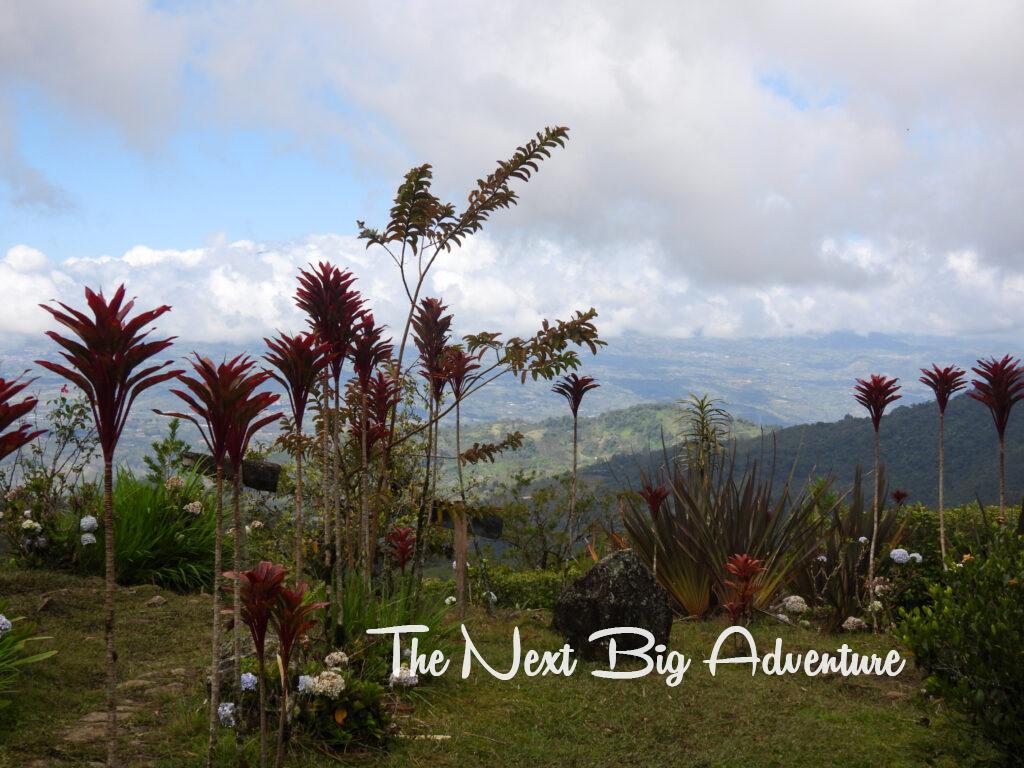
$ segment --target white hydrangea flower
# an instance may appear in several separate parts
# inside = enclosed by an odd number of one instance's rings
[[[13,626],[12,622],[4,615],[0,613],[0,639],[8,632],[12,630]]]
[[[183,510],[185,513],[195,516],[199,516],[203,510],[203,506],[201,501],[196,500],[184,505]]]
[[[869,543],[869,539],[865,536],[861,536],[858,540],[858,541],[861,545],[865,545]]]
[[[256,530],[264,528],[264,524],[261,520],[253,520],[247,530]]]
[[[867,629],[867,624],[861,618],[850,616],[842,623],[842,629],[847,632],[852,632],[863,631]]]
[[[454,596],[447,596],[444,602],[447,606],[451,606],[457,602],[457,598]]]
[[[27,518],[31,518],[32,514],[31,510],[25,510],[23,513],[23,517],[27,519]]]
[[[174,475],[167,478],[164,484],[165,490],[169,491],[180,490],[186,485],[184,481],[179,475]]]
[[[335,651],[325,656],[325,664],[328,668],[335,669],[348,665],[348,657],[343,651]]]
[[[915,553],[910,553],[909,558],[914,562],[919,564],[923,561],[923,557],[920,553],[914,552]]]
[[[828,559],[826,555],[822,554],[821,554],[816,557],[817,561],[823,564],[827,563]]]
[[[400,687],[413,687],[419,684],[418,676],[412,673],[410,669],[406,664],[402,664],[398,672],[391,675],[390,680],[391,687],[399,686]]]
[[[324,696],[330,699],[337,699],[345,689],[346,685],[345,680],[341,675],[334,671],[327,670],[312,678],[308,691],[314,695],[319,695]]]
[[[29,519],[24,519],[21,526],[22,530],[31,533],[38,533],[42,531],[42,526],[36,521]]]
[[[308,675],[301,675],[298,680],[297,689],[299,693],[311,692],[313,677]]]
[[[90,533],[83,533],[80,538],[80,542],[82,546],[88,546],[96,544],[97,540],[94,534]]]
[[[84,533],[91,533],[97,530],[98,524],[97,518],[91,515],[86,515],[80,519],[80,530]]]
[[[901,548],[897,548],[890,551],[889,556],[896,564],[905,564],[910,560],[910,556],[906,549]]]
[[[229,702],[220,703],[217,710],[219,719],[221,725],[227,727],[232,727],[236,726],[235,715],[236,704]]]
[[[785,611],[791,614],[802,614],[808,611],[809,609],[804,599],[798,595],[790,595],[783,600],[782,604]]]
[[[880,612],[884,608],[881,602],[877,600],[873,600],[868,606],[869,612],[874,613]]]
[[[256,675],[250,672],[241,673],[240,680],[240,689],[243,691],[253,691],[257,689],[258,679]]]

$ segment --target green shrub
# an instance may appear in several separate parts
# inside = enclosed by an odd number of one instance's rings
[[[567,571],[560,570],[534,570],[518,571],[506,566],[488,566],[487,573],[490,589],[495,595],[497,605],[503,607],[532,608],[552,608],[565,585],[580,577],[585,571],[584,567],[574,562],[569,567]],[[480,569],[471,570],[474,598],[483,599],[486,591]]]
[[[1021,649],[1024,645],[1024,540],[1009,530],[995,536],[984,554],[973,555],[944,574],[930,590],[931,603],[905,613],[901,631],[917,662],[928,674],[926,685],[929,691],[946,699],[953,708],[966,716],[978,731],[1009,758],[1024,754],[1024,733],[1019,726],[1024,720],[1024,667],[1021,663]]]
[[[32,636],[32,627],[19,618],[8,619],[4,614],[4,606],[0,603],[0,710],[10,705],[10,694],[14,689],[15,682],[24,666],[42,661],[54,655],[56,651],[48,651],[32,654],[28,647],[29,642],[46,639]]]
[[[382,685],[345,674],[346,686],[338,700],[331,700],[321,696],[306,698],[300,696],[299,728],[303,735],[312,738],[317,742],[340,750],[356,745],[378,747],[386,742],[387,736],[388,714],[383,704],[384,690]]]

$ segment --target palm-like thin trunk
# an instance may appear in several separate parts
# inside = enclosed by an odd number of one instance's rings
[[[259,682],[260,754],[260,762],[261,768],[266,768],[267,764],[267,719],[265,669],[265,659],[262,655],[258,660]]]
[[[365,389],[361,394],[361,440],[360,451],[361,458],[360,481],[360,498],[361,508],[360,531],[360,546],[363,560],[364,582],[368,588],[371,581],[370,525],[370,508],[369,499],[367,430],[368,426],[368,404]]]
[[[468,509],[465,491],[463,471],[461,456],[461,423],[460,404],[456,400],[456,462],[459,487],[462,506],[453,522],[454,526],[457,569],[456,570],[456,593],[460,617],[464,617],[466,612],[466,586],[468,543]]]
[[[323,548],[326,553],[332,541],[329,476],[328,470],[329,462],[328,439],[328,414],[329,406],[328,383],[328,374],[325,368],[321,378],[321,391],[320,395],[321,417],[320,447],[321,455],[321,499],[323,514]]]
[[[107,749],[107,768],[112,768],[117,765],[117,680],[115,640],[115,591],[116,587],[115,558],[112,460],[105,457],[103,478],[104,494],[105,588],[104,593],[106,657]]]
[[[336,624],[341,625],[344,619],[342,603],[344,590],[344,576],[342,562],[342,553],[345,546],[345,541],[351,534],[348,526],[343,527],[343,516],[340,503],[339,483],[340,479],[340,453],[341,449],[340,432],[340,380],[336,382],[334,397],[334,409],[331,417],[332,451],[331,503],[334,519],[334,597],[337,608]]]
[[[566,562],[570,561],[572,557],[575,532],[575,516],[577,489],[578,465],[578,419],[575,413],[573,415],[573,444],[572,477],[570,496],[568,523],[568,544]]]
[[[938,461],[939,465],[938,471],[939,475],[938,480],[938,509],[940,533],[940,548],[943,570],[948,570],[944,513],[944,414],[940,410],[939,419],[939,457]]]
[[[209,718],[209,735],[207,761],[208,768],[212,768],[217,739],[218,713],[220,690],[220,582],[222,569],[223,481],[223,462],[219,462],[216,468],[215,479],[215,541],[212,589],[213,615],[211,637],[211,670],[210,674],[211,686]]]
[[[304,542],[303,541],[303,479],[302,470],[303,454],[301,429],[298,433],[298,444],[296,454],[295,518],[296,531],[295,536],[294,555],[296,580],[299,583],[302,579]]]
[[[242,571],[242,527],[241,504],[241,481],[242,467],[240,461],[238,466],[234,467],[233,488],[233,568],[235,576],[233,583],[233,675],[232,688],[237,689],[240,684],[241,668],[241,610],[240,581],[238,576]]]
[[[999,511],[1000,519],[1005,521],[1005,439],[1003,435],[999,435]]]
[[[875,556],[877,543],[880,503],[881,489],[881,479],[880,470],[881,464],[880,441],[879,430],[875,430],[875,472],[874,497],[872,510],[873,518],[872,536],[870,541],[867,583],[867,590],[869,607],[875,598],[874,572]],[[871,611],[873,630],[877,633],[878,625],[876,611]]]
[[[278,664],[281,674],[281,680],[282,688],[279,717],[277,740],[276,762],[275,762],[276,768],[282,768],[284,762],[286,741],[288,722],[288,678],[287,671],[284,667],[280,655],[277,656]]]
[[[417,517],[416,534],[416,550],[412,577],[414,581],[415,593],[418,599],[422,577],[423,561],[425,545],[424,537],[427,515],[427,501],[430,490],[430,484],[433,450],[432,446],[433,430],[432,426],[427,428],[426,461],[422,491]],[[428,424],[434,419],[433,397],[428,402]]]

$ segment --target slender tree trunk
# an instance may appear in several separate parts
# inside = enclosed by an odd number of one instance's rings
[[[370,548],[370,512],[369,495],[367,429],[368,425],[368,405],[365,389],[361,394],[361,439],[360,498],[361,505],[360,534],[360,547],[363,559],[364,581],[365,585],[369,587],[372,576],[371,570],[372,566]]]
[[[999,511],[1000,519],[1005,521],[1005,439],[1003,435],[999,435]]]
[[[321,471],[321,498],[324,528],[323,533],[323,547],[326,554],[332,542],[331,513],[329,498],[329,481],[328,422],[329,401],[328,386],[329,377],[325,367],[321,377],[321,395],[320,399],[321,411],[321,425],[320,440],[321,460],[322,464]]]
[[[223,475],[223,460],[216,466],[215,483],[215,539],[212,590],[213,616],[211,638],[211,670],[210,674],[211,686],[209,718],[209,735],[207,761],[207,767],[212,768],[217,741],[218,725],[218,712],[220,692],[220,588],[222,565]]]
[[[413,576],[415,593],[418,599],[422,577],[423,562],[425,546],[424,536],[427,516],[427,501],[430,490],[431,466],[433,452],[432,448],[433,428],[428,426],[427,432],[426,461],[421,498],[417,515],[416,536],[416,548],[413,572]],[[431,397],[428,401],[428,421],[432,420],[434,415],[433,401]]]
[[[345,619],[342,604],[344,593],[344,579],[342,554],[345,547],[345,542],[351,534],[347,525],[343,528],[343,515],[341,510],[339,486],[340,476],[340,454],[341,450],[340,431],[340,378],[336,383],[334,398],[334,410],[331,417],[332,453],[331,506],[333,510],[334,526],[334,601],[336,605],[336,626],[340,626]]]
[[[287,721],[288,699],[288,679],[287,670],[281,665],[282,674],[282,688],[278,728],[276,759],[276,768],[282,768],[284,762],[285,752]],[[280,656],[278,657],[279,667],[281,664]]]
[[[260,762],[261,768],[266,768],[267,764],[267,719],[265,669],[265,659],[261,656],[258,661],[259,669],[259,681],[260,735]]]
[[[940,534],[940,548],[943,570],[948,570],[944,513],[944,413],[940,411],[939,418],[939,470],[938,506]]]
[[[298,437],[298,446],[296,454],[296,476],[295,499],[295,524],[296,528],[295,539],[295,550],[294,554],[296,581],[297,583],[302,581],[304,539],[303,538],[303,487],[302,464],[303,460],[301,443],[302,437],[300,427]]]
[[[881,463],[880,440],[880,432],[875,430],[875,471],[874,494],[872,511],[873,519],[872,536],[869,549],[868,582],[868,597],[869,607],[875,598],[874,572],[875,556],[877,543],[880,503],[881,489],[881,478],[880,471]],[[871,611],[873,630],[878,632],[877,611]]]
[[[568,523],[567,527],[568,535],[567,555],[566,560],[567,564],[572,558],[575,533],[575,517],[577,488],[578,466],[578,421],[577,416],[574,412],[573,417],[573,446],[572,475],[569,510]]]
[[[242,527],[241,504],[241,478],[242,468],[241,463],[234,468],[233,485],[233,568],[235,576],[233,583],[233,674],[232,689],[236,690],[240,687],[241,665],[241,610],[240,581],[238,577],[242,570]]]
[[[117,752],[117,656],[115,648],[115,592],[116,588],[114,515],[113,500],[113,480],[112,459],[105,457],[103,481],[104,487],[105,588],[104,595],[106,656],[107,750],[107,768],[113,768],[118,765]]]
[[[461,502],[462,506],[457,516],[453,519],[456,556],[456,594],[460,618],[465,616],[467,606],[466,593],[467,560],[468,550],[468,509],[465,491],[461,453],[461,423],[460,404],[456,400],[456,463]],[[489,602],[489,596],[485,596],[485,602]]]

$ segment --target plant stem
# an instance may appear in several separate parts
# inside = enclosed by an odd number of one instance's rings
[[[301,582],[303,563],[303,489],[302,464],[303,460],[302,451],[302,441],[301,427],[298,427],[298,442],[296,456],[295,516],[295,541],[294,554],[296,581]]]
[[[106,656],[107,750],[107,767],[112,768],[118,765],[117,754],[117,672],[116,668],[117,656],[115,648],[115,589],[116,589],[113,492],[112,459],[105,456],[103,478],[104,496],[105,589],[104,594]]]
[[[940,410],[939,417],[939,470],[938,507],[940,534],[940,547],[943,569],[948,571],[944,513],[944,413]]]
[[[281,672],[281,695],[277,742],[276,763],[276,768],[282,768],[284,762],[285,750],[285,739],[287,723],[288,697],[288,686],[287,671],[282,665],[280,656],[278,656],[278,665]]]
[[[215,482],[215,539],[212,589],[213,615],[211,637],[211,686],[209,720],[209,735],[207,761],[207,768],[212,768],[217,739],[218,713],[220,689],[220,584],[222,565],[223,471],[223,459],[216,465]]]
[[[881,484],[880,468],[881,464],[880,441],[879,429],[875,429],[875,468],[874,497],[872,510],[873,514],[873,520],[872,537],[870,543],[867,585],[869,609],[875,595],[874,580],[874,567],[877,535],[878,531]],[[878,632],[877,612],[871,610],[873,631]]]
[[[264,655],[260,655],[258,660],[259,674],[259,696],[260,718],[260,762],[261,768],[266,768],[267,764],[267,748],[266,737],[267,733],[266,700],[265,663]],[[238,583],[237,577],[235,582]]]
[[[233,674],[232,689],[237,690],[240,684],[241,668],[241,603],[239,574],[242,570],[241,550],[242,544],[241,489],[242,461],[233,468],[233,568],[235,577],[233,583]]]
[[[999,435],[999,500],[1000,518],[1005,520],[1005,439],[1003,435]]]
[[[456,459],[458,481],[462,506],[453,520],[456,556],[456,595],[460,619],[464,617],[466,612],[466,586],[468,543],[468,509],[465,491],[461,453],[461,418],[460,407],[457,400],[456,405]],[[489,603],[489,596],[485,596],[485,603]]]

